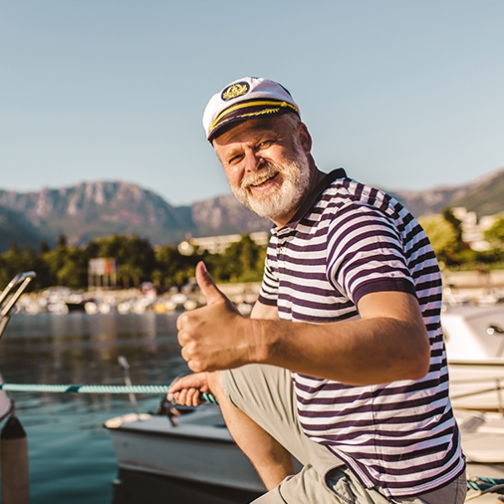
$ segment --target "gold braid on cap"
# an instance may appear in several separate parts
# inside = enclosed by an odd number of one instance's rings
[[[238,110],[252,107],[269,106],[275,106],[284,108],[289,107],[298,114],[299,114],[298,108],[292,104],[285,101],[269,100],[262,100],[260,101],[249,101],[232,106],[226,109],[218,115],[214,121],[209,128],[208,132],[208,136],[211,136],[212,132],[223,122],[225,122],[225,118],[230,114]],[[243,114],[246,115],[258,115],[261,113],[257,112],[254,114]]]

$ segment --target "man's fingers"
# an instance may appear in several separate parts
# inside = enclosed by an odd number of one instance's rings
[[[204,372],[202,371],[206,371],[209,369],[205,366],[204,366],[202,362],[198,360],[189,360],[187,363],[189,369],[195,373]]]
[[[181,330],[177,333],[177,339],[181,347],[183,347],[187,345],[192,339],[189,333],[185,331]]]
[[[189,390],[188,399],[188,405],[193,406],[199,406],[202,402],[200,399],[200,391],[197,389],[195,389],[194,388]]]
[[[192,387],[190,388],[182,390],[173,394],[173,398],[177,404],[184,406],[198,406],[204,402],[200,397],[201,391],[196,388]]]
[[[195,274],[197,283],[207,300],[207,304],[210,305],[214,304],[225,299],[224,295],[216,286],[211,276],[208,272],[204,263],[201,261],[197,264]]]
[[[196,373],[178,377],[172,382],[166,398],[170,401],[174,400],[176,404],[187,406],[198,406],[204,402],[200,397],[201,392],[209,392],[207,377],[206,373]]]

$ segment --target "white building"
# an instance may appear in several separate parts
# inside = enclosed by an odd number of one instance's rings
[[[484,216],[478,220],[476,212],[468,212],[465,207],[454,207],[452,210],[455,217],[462,222],[462,230],[463,234],[462,238],[464,242],[468,243],[471,248],[476,251],[482,251],[489,250],[491,247],[489,243],[484,240],[484,232],[492,226],[498,215]]]
[[[191,237],[182,242],[178,245],[178,249],[181,254],[188,255],[192,254],[195,250],[199,253],[206,251],[213,254],[219,254],[224,252],[228,246],[241,240],[242,235],[238,234],[234,234],[230,235],[226,235],[196,238]],[[264,231],[262,232],[254,232],[249,234],[250,238],[258,245],[265,246],[268,244],[270,236],[269,232]]]

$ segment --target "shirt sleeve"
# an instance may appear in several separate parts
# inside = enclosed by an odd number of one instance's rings
[[[340,208],[330,223],[328,242],[328,277],[333,286],[356,304],[365,294],[387,291],[400,291],[416,295],[413,280],[408,269],[401,235],[397,226],[393,219],[377,208],[358,202],[352,202]]]

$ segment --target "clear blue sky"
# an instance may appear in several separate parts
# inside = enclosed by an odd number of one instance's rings
[[[504,166],[504,1],[500,0],[274,0],[247,2],[216,0],[2,0],[0,6],[0,188],[22,191],[71,185],[81,181],[125,180],[155,191],[176,206],[228,193],[227,183],[200,126],[202,111],[209,97],[232,80],[248,75],[268,77],[281,82],[291,91],[314,138],[314,157],[323,171],[343,165],[354,178],[389,189],[425,189],[443,184],[456,185],[468,182]]]

